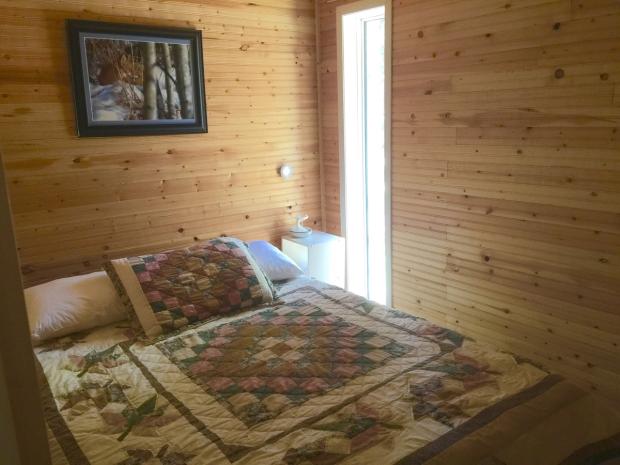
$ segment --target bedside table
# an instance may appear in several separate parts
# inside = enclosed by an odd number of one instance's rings
[[[282,237],[282,249],[283,253],[290,257],[301,268],[303,272],[309,276],[330,284],[344,288],[345,284],[345,243],[344,238],[330,234],[318,231],[314,231],[308,237],[300,238],[289,236]]]

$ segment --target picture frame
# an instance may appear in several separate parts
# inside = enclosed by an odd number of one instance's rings
[[[66,20],[77,133],[79,137],[91,137],[204,133],[208,132],[203,64],[202,35],[200,30],[78,20]]]

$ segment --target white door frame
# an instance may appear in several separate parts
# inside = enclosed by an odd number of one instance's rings
[[[391,202],[391,103],[392,81],[392,0],[361,0],[340,6],[336,8],[337,30],[337,65],[338,87],[338,116],[340,195],[340,214],[341,234],[346,237],[346,202],[344,128],[344,98],[342,72],[343,68],[342,19],[344,15],[358,11],[380,6],[385,6],[385,37],[384,68],[385,96],[384,101],[385,117],[384,140],[385,154],[384,162],[385,166],[384,178],[385,186],[385,218],[386,282],[386,301],[388,306],[392,306],[392,256],[391,233],[392,225]]]

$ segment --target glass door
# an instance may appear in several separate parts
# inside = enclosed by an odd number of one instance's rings
[[[346,240],[346,286],[348,290],[380,303],[389,303],[389,158],[386,149],[386,95],[390,94],[386,87],[386,7],[382,2],[363,2],[339,8],[339,92],[341,180],[341,205],[342,227]],[[368,7],[369,3],[379,3],[379,5]]]

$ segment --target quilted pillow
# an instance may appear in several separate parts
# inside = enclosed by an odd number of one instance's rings
[[[254,260],[243,242],[235,238],[221,237],[180,249],[166,251],[155,254],[124,258],[110,261],[105,267],[123,301],[142,328],[147,338],[153,338],[176,330],[193,323],[217,318],[237,311],[273,301],[274,295],[271,283]]]

